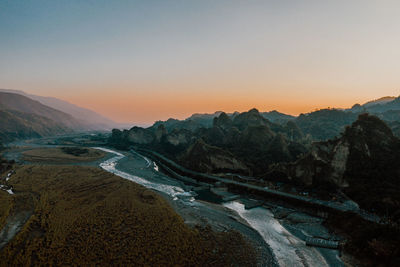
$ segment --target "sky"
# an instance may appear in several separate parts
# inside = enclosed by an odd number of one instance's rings
[[[387,95],[400,96],[400,1],[339,0],[333,1],[308,0],[288,1],[227,0],[135,1],[32,0],[28,1],[0,0],[0,88],[17,89],[33,94],[56,97],[96,111],[116,121],[142,124],[169,118],[184,118],[193,113],[208,113],[220,110],[229,112],[246,110],[255,107],[262,111],[277,110],[294,115],[328,107],[348,107]]]

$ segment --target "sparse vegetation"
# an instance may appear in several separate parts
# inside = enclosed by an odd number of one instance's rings
[[[12,207],[12,199],[6,191],[0,190],[0,204],[1,202],[0,209],[0,229],[2,229],[9,214]]]
[[[0,110],[0,141],[5,142],[10,142],[18,139],[37,138],[42,136],[46,136],[63,133],[70,132],[70,130],[64,126],[50,119],[35,114],[20,112],[13,110]]]
[[[66,162],[70,163],[73,162],[85,162],[97,160],[103,158],[106,154],[105,152],[90,148],[68,147],[62,147],[60,148],[42,148],[34,149],[23,152],[23,156],[24,160],[31,162]]]
[[[72,147],[62,147],[61,149],[64,153],[72,155],[78,157],[83,155],[87,155],[89,152],[90,151],[86,148]]]

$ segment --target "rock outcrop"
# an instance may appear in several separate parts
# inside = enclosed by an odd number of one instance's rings
[[[255,127],[260,126],[269,126],[271,123],[261,115],[257,109],[253,108],[247,112],[240,113],[239,115],[235,116],[233,120],[233,124],[241,130],[244,130],[245,128],[255,126]]]
[[[330,141],[315,143],[308,154],[298,160],[283,167],[289,179],[310,186],[328,184],[342,189],[362,206],[375,210],[382,208],[392,210],[400,207],[400,140],[394,136],[390,128],[382,121],[378,117],[366,114],[361,114],[357,121],[347,128],[341,137]]]
[[[155,138],[154,134],[150,131],[146,129],[139,127],[134,127],[129,130],[127,138],[129,142],[131,142],[137,144],[151,144],[155,139]]]
[[[345,174],[349,166],[349,161],[372,162],[381,161],[380,157],[384,156],[384,158],[391,157],[390,154],[395,153],[394,149],[398,146],[399,140],[395,138],[389,127],[382,121],[376,117],[364,114],[359,116],[358,120],[351,125],[351,127],[347,127],[343,135],[339,138],[323,142],[314,143],[308,155],[289,165],[289,177],[309,185],[321,182],[329,182],[341,187],[348,187],[349,183],[346,179]]]
[[[206,144],[202,139],[198,139],[187,151],[180,159],[183,164],[190,169],[206,173],[216,173],[221,172],[232,171],[237,173],[248,174],[249,170],[245,164],[239,160],[231,153],[220,148]]]
[[[201,166],[197,163],[192,166],[197,170],[203,169],[207,172],[224,169],[228,172],[245,172],[252,168],[252,175],[262,175],[267,171],[271,163],[282,162],[290,162],[306,151],[303,141],[303,134],[294,122],[288,122],[283,125],[273,123],[264,118],[256,109],[252,109],[247,112],[230,114],[219,112],[209,115],[200,115],[192,116],[190,120],[181,121],[170,119],[165,122],[156,122],[153,126],[146,129],[135,127],[127,131],[114,130],[110,139],[111,144],[119,147],[140,146],[156,151],[174,160],[180,161],[186,158],[196,158],[202,152],[212,151],[219,157],[207,158],[214,155],[204,155],[204,161],[208,167]],[[193,122],[200,119],[213,119],[212,127],[202,127],[195,129],[188,129]],[[193,151],[197,151],[196,157],[188,156],[193,155]],[[199,149],[209,147],[214,149]],[[202,139],[201,144],[197,140]]]

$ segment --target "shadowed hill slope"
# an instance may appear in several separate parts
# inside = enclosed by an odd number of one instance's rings
[[[47,97],[29,94],[19,90],[4,89],[0,89],[0,92],[11,93],[18,94],[39,102],[44,105],[49,107],[60,111],[70,115],[78,119],[90,129],[100,130],[105,129],[109,129],[118,125],[113,121],[91,110],[69,103],[69,102],[52,97]]]
[[[18,139],[33,138],[52,135],[67,133],[72,132],[72,130],[62,124],[45,117],[33,114],[25,113],[20,112],[12,110],[0,110],[0,141],[5,142],[9,142]]]
[[[68,128],[75,129],[84,129],[85,127],[83,123],[70,115],[65,113],[42,104],[27,97],[17,94],[0,92],[0,110],[13,110],[18,111],[24,113],[32,114],[50,119]]]

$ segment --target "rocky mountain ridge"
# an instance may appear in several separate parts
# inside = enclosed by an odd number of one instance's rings
[[[142,146],[153,149],[179,161],[183,164],[192,167],[199,171],[207,170],[210,174],[223,170],[251,174],[263,173],[267,170],[269,164],[279,161],[289,162],[305,151],[304,137],[300,129],[290,122],[284,125],[273,123],[263,117],[258,110],[252,109],[248,111],[234,115],[229,115],[223,112],[213,119],[213,126],[190,129],[182,128],[170,128],[170,120],[164,123],[159,122],[148,128],[133,127],[129,130],[121,131],[114,129],[109,143],[119,147]],[[207,156],[201,156],[193,151],[207,151]]]
[[[400,205],[400,139],[394,136],[390,128],[376,116],[362,113],[352,125],[347,127],[341,137],[328,141],[313,143],[309,153],[296,161],[288,164],[280,165],[280,171],[284,172],[289,180],[309,186],[330,185],[336,188],[340,188],[364,208],[376,211],[395,211]]]

